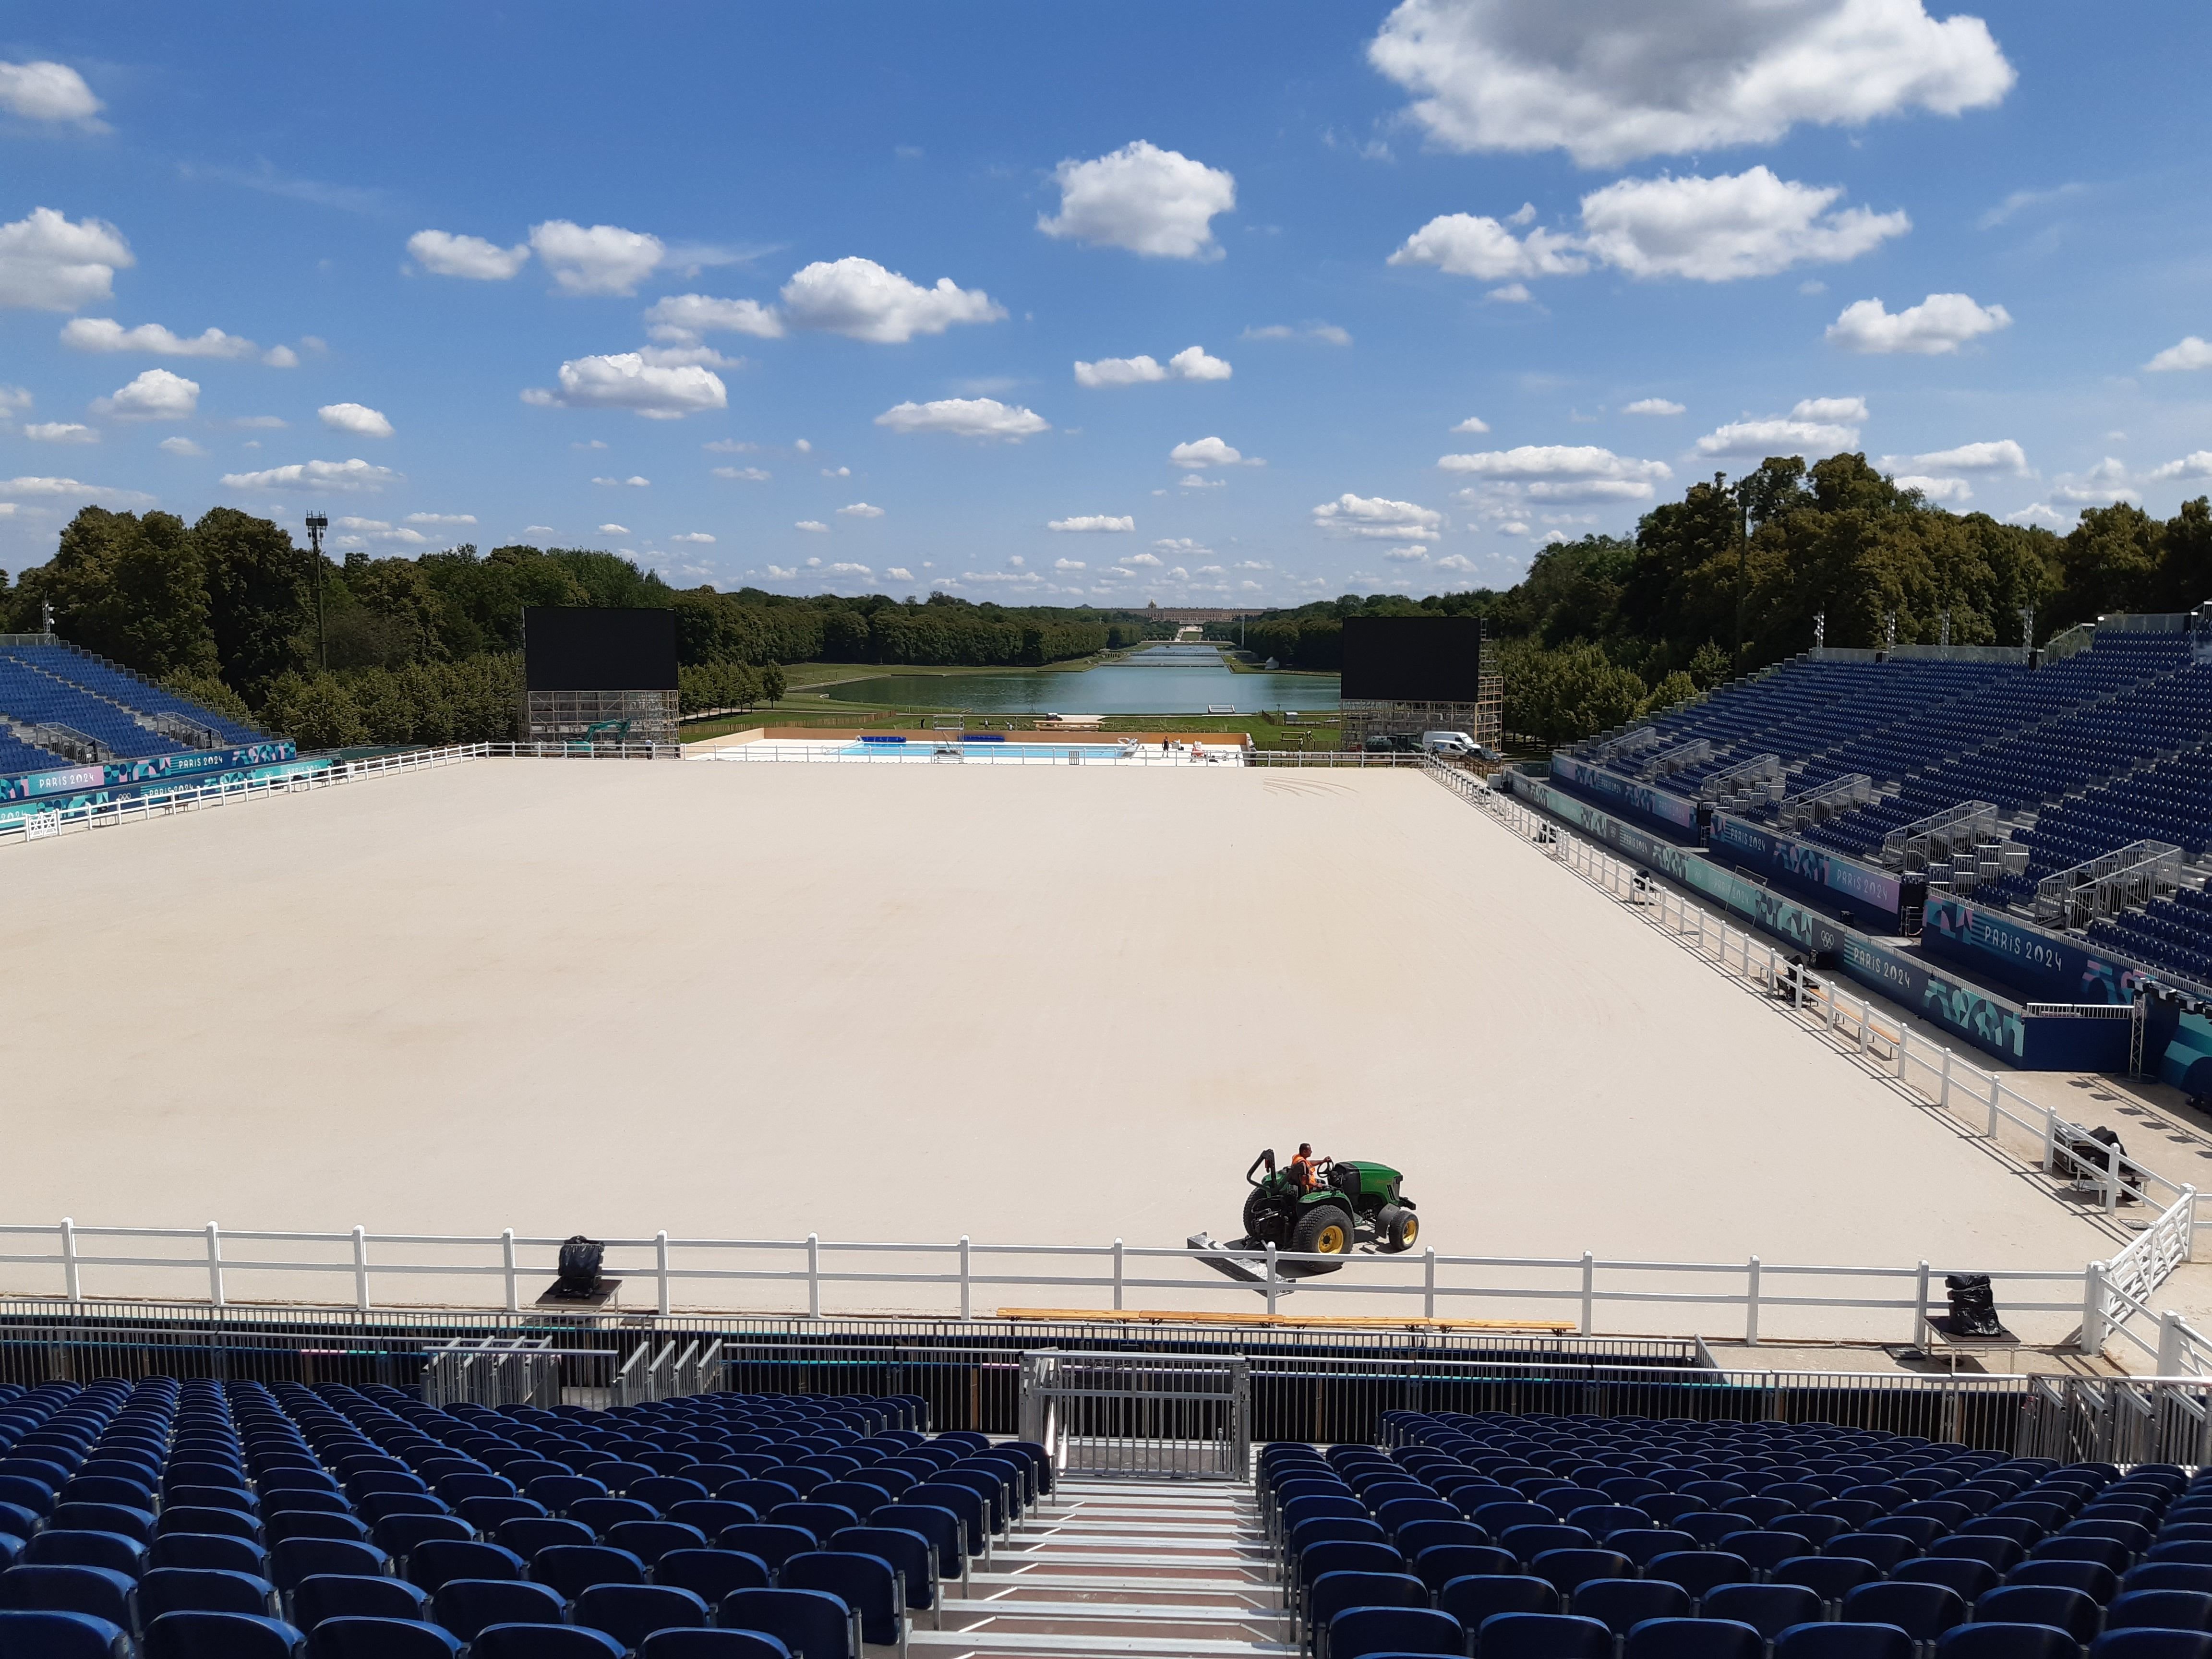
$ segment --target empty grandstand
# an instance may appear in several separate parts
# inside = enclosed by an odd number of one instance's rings
[[[2039,665],[2026,649],[1910,647],[1897,653],[1816,650],[1694,703],[1573,751],[1603,771],[1554,767],[1554,781],[1598,802],[1632,800],[1678,837],[1721,811],[1877,869],[1925,875],[1930,892],[1971,896],[1976,905],[2088,930],[2086,937],[2198,981],[2212,971],[2201,860],[2212,847],[2212,605],[2185,616],[2108,617],[2072,655]],[[2106,880],[2109,863],[2138,845],[2178,848],[2178,878],[2140,892]]]
[[[256,743],[266,735],[169,691],[100,657],[49,635],[0,635],[0,774],[154,757]]]

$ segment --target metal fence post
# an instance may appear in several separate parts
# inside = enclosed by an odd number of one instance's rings
[[[1267,1311],[1271,1317],[1277,1312],[1279,1279],[1277,1260],[1277,1245],[1271,1241],[1265,1245],[1265,1294]]]
[[[2170,1310],[2160,1312],[2156,1370],[2159,1376],[2170,1376],[2183,1375],[2183,1354],[2182,1320],[2178,1313]]]
[[[1436,1254],[1434,1246],[1425,1248],[1425,1255],[1424,1299],[1424,1318],[1433,1320],[1436,1316]]]
[[[2046,1109],[2044,1112],[2044,1139],[2042,1167],[2046,1175],[2056,1178],[2057,1172],[2056,1167],[2056,1115]]]
[[[225,1304],[218,1225],[211,1221],[205,1228],[210,1299],[213,1305],[219,1307]]]
[[[1943,1050],[1943,1055],[1938,1105],[1948,1113],[1950,1104],[1951,1079],[1954,1054],[1947,1045]]]
[[[1917,1267],[1915,1302],[1911,1343],[1914,1347],[1923,1347],[1928,1339],[1929,1331],[1927,1312],[1930,1291],[1930,1263],[1922,1259]]]
[[[2184,1184],[2181,1188],[2181,1195],[2185,1203],[2183,1217],[2180,1261],[2191,1263],[2194,1260],[2194,1240],[2196,1230],[2196,1207],[2197,1190],[2192,1185]]]
[[[1759,1323],[1762,1266],[1760,1258],[1755,1255],[1749,1258],[1747,1266],[1747,1292],[1746,1340],[1747,1346],[1757,1346],[1759,1341]]]
[[[806,1242],[809,1310],[809,1318],[821,1318],[820,1243],[818,1234],[809,1233]],[[963,1318],[966,1314],[963,1294]]]
[[[657,1284],[657,1311],[662,1317],[671,1314],[668,1235],[664,1229],[655,1234],[655,1270]],[[815,1310],[818,1314],[818,1305]]]
[[[1581,1259],[1582,1277],[1579,1334],[1587,1336],[1594,1334],[1594,1290],[1595,1271],[1594,1254],[1585,1249]]]
[[[74,1225],[72,1218],[64,1218],[59,1224],[61,1253],[63,1260],[66,1297],[74,1304],[82,1300],[79,1267]]]
[[[356,1310],[366,1312],[370,1307],[368,1283],[368,1266],[365,1228],[357,1224],[353,1230],[353,1249]]]
[[[958,1247],[960,1287],[960,1316],[963,1321],[971,1320],[970,1237],[965,1234],[960,1237]]]
[[[510,1227],[502,1230],[501,1239],[506,1310],[510,1313],[520,1312],[519,1305],[515,1237],[514,1230]]]
[[[1113,1308],[1118,1311],[1124,1308],[1124,1246],[1122,1238],[1115,1237],[1113,1247],[1114,1277],[1113,1288]]]

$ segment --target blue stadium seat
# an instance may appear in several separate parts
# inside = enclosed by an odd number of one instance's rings
[[[836,1595],[813,1590],[777,1588],[732,1591],[716,1608],[715,1623],[721,1628],[758,1631],[775,1637],[806,1659],[860,1659],[858,1619]]]
[[[794,1659],[791,1650],[779,1639],[764,1632],[717,1628],[710,1630],[674,1630],[658,1632],[646,1638],[638,1649],[638,1659]]]
[[[641,1584],[647,1582],[644,1565],[634,1554],[608,1547],[556,1545],[542,1548],[528,1564],[527,1577],[532,1581],[550,1585],[572,1601],[585,1590],[597,1584],[618,1583]]]
[[[1940,1638],[1936,1648],[1937,1659],[2081,1659],[2082,1645],[2068,1631],[2046,1625],[1979,1621],[1954,1628]]]
[[[124,1627],[113,1622],[86,1614],[60,1611],[0,1609],[0,1652],[11,1659],[131,1659],[131,1645]]]
[[[0,1608],[81,1613],[106,1620],[128,1631],[136,1628],[135,1601],[136,1582],[127,1575],[94,1566],[25,1565],[0,1571]]]
[[[1813,1590],[1800,1585],[1752,1583],[1719,1585],[1701,1598],[1698,1609],[1705,1617],[1729,1620],[1751,1626],[1770,1641],[1792,1626],[1820,1620],[1823,1612],[1821,1598]]]
[[[1808,1622],[1787,1628],[1774,1640],[1773,1659],[1913,1659],[1917,1645],[1901,1631],[1887,1625]]]
[[[1672,1617],[1650,1620],[1629,1632],[1623,1647],[1623,1659],[1765,1659],[1765,1642],[1757,1631],[1749,1626],[1714,1619]]]
[[[421,1621],[428,1619],[428,1597],[419,1587],[394,1577],[317,1574],[301,1580],[292,1594],[292,1622],[312,1633],[324,1620],[335,1618],[362,1618]]]
[[[224,1612],[171,1612],[149,1624],[143,1645],[143,1659],[298,1659],[305,1651],[306,1636],[294,1626],[278,1619]]]
[[[672,1586],[616,1584],[594,1586],[575,1600],[574,1623],[613,1635],[627,1649],[635,1650],[646,1637],[659,1630],[708,1627],[711,1622],[709,1605],[694,1592]]]
[[[514,1623],[487,1626],[469,1646],[470,1659],[622,1659],[625,1650],[613,1637],[586,1626]]]
[[[2121,1630],[2109,1630],[2090,1644],[2090,1659],[2212,1659],[2212,1632],[2199,1630],[2135,1627]]]
[[[175,1611],[221,1611],[268,1615],[278,1611],[276,1589],[268,1581],[251,1575],[215,1569],[156,1568],[146,1571],[139,1579],[137,1597],[141,1623],[148,1623],[164,1613]]]
[[[1840,1618],[1846,1622],[1893,1625],[1920,1642],[1931,1642],[1950,1627],[1968,1621],[1969,1606],[1956,1590],[1941,1583],[1895,1580],[1861,1584],[1843,1597]]]
[[[1600,1621],[1568,1615],[1509,1612],[1487,1618],[1475,1636],[1476,1650],[1481,1659],[1613,1659],[1615,1639],[1612,1632]],[[1457,1647],[1429,1651],[1461,1652]]]

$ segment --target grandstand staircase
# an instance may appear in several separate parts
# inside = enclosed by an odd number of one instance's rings
[[[1285,1659],[1298,1653],[1271,1543],[1253,1486],[1243,1481],[1064,1476],[1027,1516],[971,1562],[966,1579],[942,1584],[939,1613],[910,1632],[908,1645],[936,1655],[1194,1656],[1194,1659]]]

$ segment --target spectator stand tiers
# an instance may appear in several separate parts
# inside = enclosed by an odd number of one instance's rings
[[[1818,650],[1631,730],[1581,744],[1573,757],[1674,799],[1675,835],[1690,804],[1721,805],[1745,822],[1878,869],[1927,875],[1930,898],[1948,892],[1984,908],[2072,930],[2091,947],[2200,984],[2212,981],[2212,901],[2203,890],[2212,844],[2212,604],[2185,616],[2109,617],[2087,634],[2087,649],[2031,667],[2027,651],[1906,647],[1893,653]],[[2054,916],[2051,893],[2105,875],[2083,867],[2137,847],[2178,849],[2177,871],[2132,890],[2106,882],[2097,901]],[[1963,812],[1974,802],[1992,808],[1990,841],[1929,863],[1904,833]],[[1553,783],[1608,811],[1634,810],[1636,799],[1594,792],[1555,765]],[[1820,803],[1815,810],[1784,813],[1784,801]]]
[[[1059,1480],[1042,1446],[968,1432],[926,1433],[921,1399],[703,1395],[616,1409],[430,1407],[393,1389],[147,1380],[0,1389],[0,1654],[244,1659],[352,1659],[352,1656],[494,1659],[861,1659],[863,1650],[1194,1656],[1198,1659],[1294,1659],[1273,1564],[1249,1481]]]
[[[246,744],[262,740],[265,735],[159,687],[103,659],[49,635],[0,635],[0,775]]]

